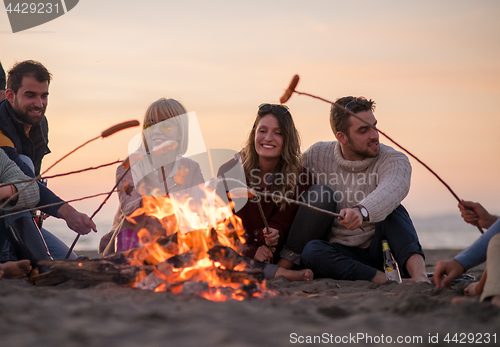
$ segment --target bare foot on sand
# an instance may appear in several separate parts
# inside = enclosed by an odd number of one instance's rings
[[[290,281],[311,281],[314,279],[314,275],[312,271],[313,270],[308,269],[298,270],[299,271],[285,269],[280,267],[277,271],[274,277],[283,276]]]
[[[479,287],[479,282],[475,282],[470,284],[465,288],[464,293],[467,296],[477,296],[481,295],[482,291],[482,287],[480,285]]]
[[[472,302],[477,301],[477,298],[465,296],[457,296],[453,298],[452,297],[451,304],[456,304],[466,302]]]
[[[416,253],[409,257],[406,263],[406,268],[411,277],[411,280],[415,282],[423,282],[432,283],[427,276],[425,268],[425,262],[423,258],[420,254]]]
[[[500,295],[496,295],[491,298],[491,304],[496,306],[499,307],[500,307]]]
[[[312,270],[308,269],[304,269],[304,270],[299,271],[299,273],[302,278],[301,280],[306,281],[312,281],[314,279],[314,275]]]
[[[451,302],[452,304],[456,304],[464,302],[476,302],[478,301],[478,297],[464,296],[457,296],[453,298],[452,298]],[[495,306],[500,307],[500,295],[495,296],[491,297],[490,303]],[[487,301],[487,300],[488,299],[484,300]]]
[[[410,279],[411,281],[416,282],[421,282],[432,283],[431,281],[428,277],[426,273],[425,273],[414,276]]]
[[[32,269],[31,265],[29,260],[22,260],[20,261],[12,261],[0,264],[0,269],[1,277],[8,279],[18,279],[25,278]]]

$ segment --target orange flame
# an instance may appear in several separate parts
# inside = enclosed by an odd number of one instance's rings
[[[223,301],[229,299],[242,300],[246,297],[262,297],[265,291],[265,281],[246,273],[246,263],[240,254],[245,242],[243,225],[240,218],[232,214],[231,206],[224,203],[216,194],[202,186],[198,187],[203,194],[201,199],[174,194],[169,197],[143,195],[143,207],[135,211],[128,219],[133,222],[134,218],[143,215],[156,218],[161,224],[163,231],[142,229],[137,233],[142,247],[124,252],[131,265],[138,266],[147,264],[152,265],[152,270],[147,274],[143,271],[138,275],[134,284],[136,288],[177,293],[195,294],[212,301]],[[237,257],[226,263],[219,259],[211,259],[209,253],[216,246],[223,250],[221,255]]]

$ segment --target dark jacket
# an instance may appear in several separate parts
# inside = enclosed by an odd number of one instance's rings
[[[14,110],[8,101],[5,100],[0,102],[0,129],[13,143],[17,153],[25,155],[31,159],[35,167],[35,176],[40,173],[42,159],[46,154],[50,153],[48,146],[48,123],[45,115],[40,126],[32,126],[28,136],[24,130],[24,124],[19,120],[17,118]]]
[[[0,63],[0,90],[5,90],[6,84],[6,79],[5,72],[2,66],[1,61]]]
[[[41,124],[37,126],[32,126],[29,133],[29,138],[24,129],[24,124],[18,120],[14,110],[6,99],[0,102],[0,131],[13,142],[14,148],[5,146],[1,147],[6,153],[21,169],[27,176],[34,177],[40,173],[41,165],[43,157],[50,152],[48,145],[48,123],[45,115]],[[39,184],[40,190],[40,199],[39,206],[63,201],[43,185]],[[31,159],[35,168],[34,174],[29,167],[20,159],[19,154],[23,154]],[[42,209],[42,211],[57,217],[57,211],[61,205]]]

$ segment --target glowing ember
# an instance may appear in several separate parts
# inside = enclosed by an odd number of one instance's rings
[[[244,231],[241,220],[232,213],[231,206],[226,205],[219,197],[204,187],[196,187],[204,194],[203,198],[195,199],[185,196],[180,198],[175,194],[172,198],[155,196],[143,196],[143,207],[135,211],[128,219],[134,223],[134,217],[145,215],[155,218],[160,221],[162,228],[153,230],[141,229],[138,235],[142,247],[126,251],[125,255],[133,266],[155,265],[151,273],[142,272],[136,279],[134,287],[157,292],[166,291],[174,293],[193,294],[214,301],[223,301],[229,299],[242,300],[247,297],[262,297],[266,292],[262,271],[254,269],[251,265],[253,261],[240,255],[245,242]],[[192,231],[185,232],[185,225]]]

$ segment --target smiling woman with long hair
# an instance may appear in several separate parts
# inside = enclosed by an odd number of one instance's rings
[[[302,155],[300,151],[300,138],[288,108],[282,105],[262,104],[259,108],[256,118],[246,144],[238,156],[220,167],[218,177],[226,177],[232,168],[241,160],[243,167],[247,185],[259,191],[273,194],[276,198],[252,198],[240,209],[236,213],[242,220],[246,233],[246,248],[243,254],[260,263],[267,279],[282,275],[291,280],[313,280],[313,274],[311,270],[294,271],[280,267],[277,263],[281,257],[288,261],[286,252],[281,252],[297,210],[297,206],[279,199],[280,196],[294,198],[306,191],[311,186],[312,178],[306,172],[302,165]],[[222,197],[227,193],[222,190],[224,185],[219,185],[217,192]],[[269,233],[261,214],[261,208],[268,225]]]
[[[300,149],[300,137],[294,123],[288,108],[282,105],[263,104],[259,108],[259,110],[245,147],[242,152],[243,165],[248,183],[252,186],[261,186],[265,178],[272,176],[271,182],[272,192],[285,196],[287,192],[293,192],[297,186],[299,176],[303,169],[302,162],[302,155]],[[278,203],[281,210],[285,209],[287,203]]]

